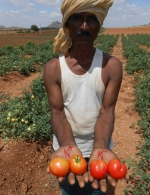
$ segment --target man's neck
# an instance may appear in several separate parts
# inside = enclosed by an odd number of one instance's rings
[[[96,49],[94,47],[88,48],[88,47],[85,49],[78,47],[79,48],[75,47],[72,46],[69,50],[68,53],[69,54],[67,58],[66,57],[68,65],[71,70],[76,74],[81,75],[79,74],[83,74],[88,71],[92,63],[95,52]]]
[[[69,50],[69,56],[70,58],[74,58],[80,63],[86,63],[87,60],[90,61],[88,60],[92,60],[95,53],[95,48],[93,46],[89,47],[85,47],[81,46],[83,47],[76,46],[72,46]]]

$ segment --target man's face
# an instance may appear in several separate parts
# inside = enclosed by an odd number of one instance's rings
[[[67,29],[68,27],[69,32],[72,42],[81,43],[86,43],[88,44],[93,43],[97,36],[100,29],[100,25],[95,15],[85,12],[81,12],[83,13],[77,13],[72,15],[68,20],[66,24]]]

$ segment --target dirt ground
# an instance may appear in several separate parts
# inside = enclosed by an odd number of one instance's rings
[[[150,34],[150,24],[149,26],[141,27],[133,27],[119,28],[111,28],[105,29],[107,30],[103,33],[106,34],[115,34],[113,35],[118,34],[138,34],[136,33],[141,34]]]
[[[42,34],[40,35],[47,34],[54,34],[58,32],[58,30],[40,30],[42,31],[39,30],[38,32],[24,33],[17,33],[17,31],[13,30],[0,30],[0,35],[5,35],[20,36],[36,36]]]
[[[12,72],[11,72],[4,76],[1,76],[0,79],[0,94],[5,95],[10,95],[14,97],[16,96],[17,97],[21,97],[23,95],[24,91],[25,90],[29,90],[30,84],[33,80],[37,79],[41,74],[42,73],[36,72],[38,73],[33,73],[29,76],[27,77],[23,75],[21,75],[16,71]]]
[[[49,41],[54,39],[54,38],[57,34],[58,30],[46,30],[48,31],[43,31],[35,33],[18,33],[15,31],[0,31],[0,48],[6,45],[18,46],[21,45],[26,45],[27,42],[34,42],[36,44],[44,43],[49,42]]]
[[[0,140],[0,195],[59,195],[61,194],[55,178],[52,175],[46,174],[46,169],[49,161],[49,157],[51,153],[52,149],[52,143],[36,142],[26,142],[21,140],[15,141],[14,140],[8,141]],[[134,78],[128,75],[124,69],[123,79],[116,107],[116,116],[115,127],[113,135],[114,145],[113,151],[117,154],[119,158],[126,160],[130,158],[131,156],[136,154],[136,147],[141,138],[136,132],[138,126],[132,124],[136,124],[139,119],[139,116],[134,107],[134,91],[133,86]],[[39,76],[38,74],[34,74],[26,78],[22,76],[15,72],[13,72],[5,76],[0,77],[0,94],[6,95],[8,92],[13,96],[22,96],[22,88],[28,88],[31,81]],[[127,184],[124,180],[120,180],[117,185],[116,189],[109,187],[106,195],[124,195],[124,190]],[[120,37],[117,43],[112,52],[112,54],[121,60],[124,68],[126,64],[126,60],[122,57],[122,45]]]

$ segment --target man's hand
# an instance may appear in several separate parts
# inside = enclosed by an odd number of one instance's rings
[[[59,156],[57,157],[62,157],[68,160],[69,162],[70,157],[74,155],[82,155],[81,152],[76,145],[71,145],[73,146],[67,146],[61,147],[53,153],[51,154],[50,159],[51,161],[54,157]],[[84,188],[85,182],[88,182],[88,172],[87,172],[82,175],[76,175],[71,172],[68,172],[70,173],[66,176],[68,176],[68,180],[71,186],[72,185],[75,183],[75,178],[76,178],[79,184],[79,185],[82,189],[83,186]],[[58,182],[63,182],[65,178],[63,177],[58,177]],[[48,173],[50,173],[48,167],[47,172]]]
[[[107,181],[114,187],[116,187],[117,183],[117,180],[116,180],[109,176],[111,175],[107,175],[106,178],[99,180],[94,179],[90,173],[90,162],[91,162],[98,159],[102,159],[107,163],[112,159],[117,157],[111,150],[95,148],[91,154],[89,161],[88,170],[89,170],[88,174],[89,172],[89,179],[91,183],[92,181],[92,187],[97,190],[100,185],[100,189],[104,194],[107,190]],[[127,174],[125,179],[128,180],[128,176]]]

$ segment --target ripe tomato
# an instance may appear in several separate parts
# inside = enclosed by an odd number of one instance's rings
[[[69,169],[69,163],[65,158],[59,157],[55,157],[50,161],[49,165],[49,169],[52,174],[58,177],[63,177],[68,173]]]
[[[108,172],[111,177],[115,179],[120,179],[124,178],[127,172],[127,168],[125,164],[124,164],[118,159],[111,159],[108,164]]]
[[[71,157],[69,161],[69,166],[72,173],[73,171],[73,173],[78,175],[79,173],[79,175],[84,173],[86,171],[87,165],[86,161],[83,156],[79,155],[75,155]]]
[[[101,179],[105,177],[107,173],[107,164],[104,160],[100,159],[99,160],[95,160],[90,163],[90,172],[92,176],[96,179]]]

